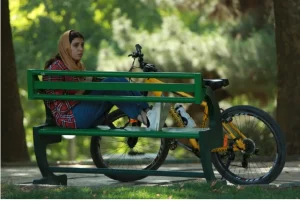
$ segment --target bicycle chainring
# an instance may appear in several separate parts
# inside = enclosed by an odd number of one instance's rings
[[[176,149],[178,145],[176,140],[174,139],[172,139],[169,144],[169,149],[171,150],[175,150]]]

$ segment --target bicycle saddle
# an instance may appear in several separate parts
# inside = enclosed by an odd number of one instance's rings
[[[205,85],[205,86],[209,86],[212,90],[220,89],[221,88],[229,85],[229,80],[227,79],[203,79],[203,81]]]

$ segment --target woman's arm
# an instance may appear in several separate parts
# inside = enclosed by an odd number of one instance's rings
[[[43,81],[59,82],[64,82],[65,80],[64,81],[64,76],[49,76],[45,75],[44,77],[43,75]],[[46,89],[45,92],[47,94],[52,94],[61,95],[65,94],[65,90],[59,89]]]

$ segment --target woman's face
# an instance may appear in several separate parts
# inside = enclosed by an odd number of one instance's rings
[[[71,43],[71,55],[72,59],[76,62],[80,61],[83,55],[84,49],[84,40],[81,38],[74,38]]]

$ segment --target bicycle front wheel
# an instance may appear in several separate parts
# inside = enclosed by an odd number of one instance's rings
[[[231,121],[238,130],[246,136],[246,139],[243,139],[245,146],[244,150],[232,152],[234,157],[227,151],[222,153],[218,152],[212,152],[212,161],[215,167],[222,176],[231,183],[247,185],[248,184],[268,184],[275,180],[281,172],[285,164],[286,149],[284,137],[279,126],[269,114],[257,108],[250,106],[235,106],[225,110],[222,114],[222,121],[225,122]],[[236,139],[240,139],[237,133],[235,133]],[[227,166],[230,161],[228,169],[225,167]],[[234,143],[233,139],[230,140]]]
[[[119,169],[152,170],[157,170],[161,166],[168,154],[169,150],[169,139],[159,138],[133,137],[119,137],[97,136],[93,136],[91,139],[90,150],[93,161],[97,168],[103,168]],[[107,119],[109,124],[113,124],[115,127],[119,128],[123,127],[126,123],[130,121],[129,117],[119,109],[114,111],[109,114]],[[124,182],[137,181],[148,176],[134,175],[108,174],[104,174],[108,177],[112,179]],[[140,126],[140,122],[135,126]]]

